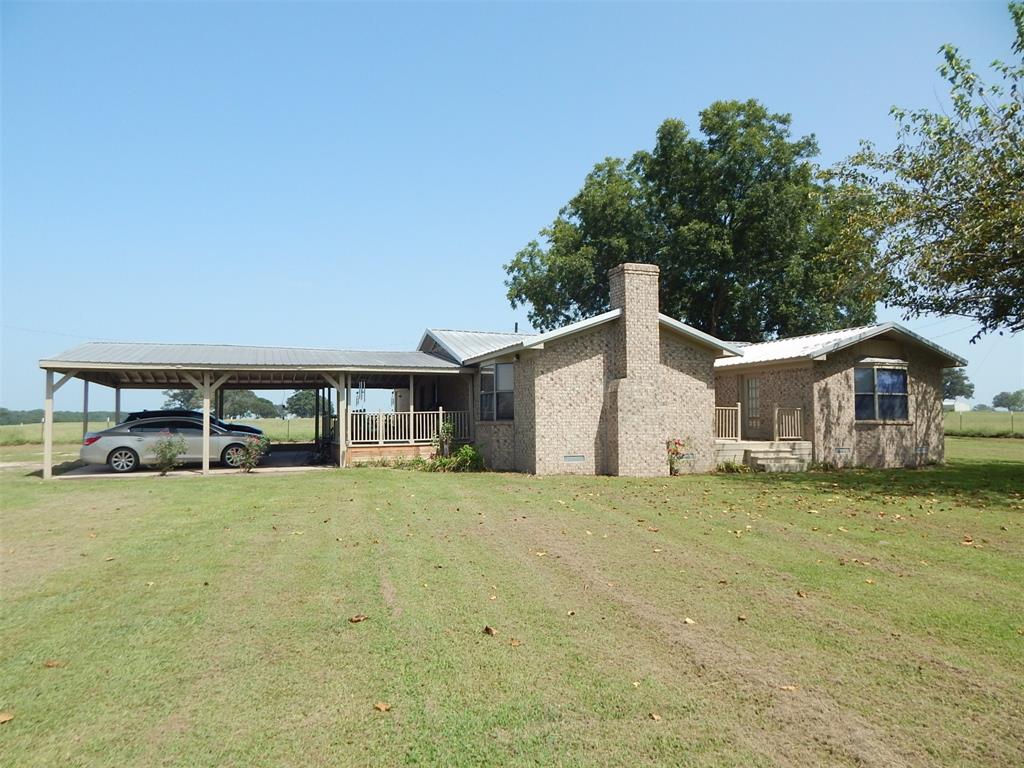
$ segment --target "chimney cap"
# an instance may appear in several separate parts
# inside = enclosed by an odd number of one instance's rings
[[[624,262],[609,270],[609,274],[621,271],[638,273],[657,274],[660,272],[660,268],[655,264]]]

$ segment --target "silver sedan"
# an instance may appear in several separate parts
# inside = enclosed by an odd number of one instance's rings
[[[102,431],[87,433],[80,451],[80,459],[87,464],[107,464],[115,472],[122,473],[134,471],[141,465],[152,463],[155,459],[154,450],[159,439],[169,433],[180,435],[186,443],[186,452],[178,458],[183,462],[201,462],[203,453],[202,420],[181,417],[174,418],[163,418],[136,419]],[[211,424],[210,429],[210,456],[228,467],[237,467],[241,463],[246,439],[253,436],[245,433],[231,431]]]

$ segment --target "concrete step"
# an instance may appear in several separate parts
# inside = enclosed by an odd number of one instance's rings
[[[795,472],[802,472],[807,470],[810,462],[806,460],[791,458],[774,457],[751,460],[750,465],[757,471],[761,471],[774,473]]]

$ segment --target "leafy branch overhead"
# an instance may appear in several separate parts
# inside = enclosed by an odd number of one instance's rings
[[[822,181],[813,159],[818,151],[814,136],[792,138],[790,116],[772,113],[754,100],[716,102],[700,113],[700,137],[691,135],[683,121],[667,120],[658,129],[654,149],[636,152],[629,161],[611,157],[597,164],[552,224],[540,232],[544,242],[531,241],[506,265],[508,296],[513,306],[528,305],[531,323],[543,331],[602,311],[608,307],[607,270],[624,261],[652,263],[661,267],[661,311],[720,337],[755,341],[779,335],[801,334],[873,321],[877,286],[871,267],[875,253],[875,241],[839,236],[863,199]]]
[[[980,333],[1024,330],[1024,82],[1024,4],[1014,3],[1008,7],[1015,27],[1014,54],[1020,59],[1012,64],[995,61],[991,68],[1002,82],[985,84],[954,45],[944,45],[940,50],[944,60],[938,71],[950,84],[950,111],[892,109],[899,127],[895,149],[883,153],[867,142],[835,174],[858,191],[856,210],[844,231],[849,237],[859,237],[868,230],[881,246],[879,267],[890,275],[885,299],[911,316],[927,313],[961,316],[979,321]]]

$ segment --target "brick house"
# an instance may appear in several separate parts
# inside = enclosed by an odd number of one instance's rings
[[[491,468],[542,474],[563,473],[656,476],[669,474],[666,440],[680,439],[684,444],[678,467],[684,472],[706,472],[730,460],[769,470],[803,469],[812,461],[835,466],[907,466],[943,460],[942,368],[966,364],[961,358],[893,323],[753,344],[722,341],[659,312],[659,268],[649,264],[622,264],[609,272],[610,310],[541,335],[428,329],[413,352],[102,342],[87,343],[40,362],[46,374],[44,476],[51,476],[53,393],[72,377],[85,381],[83,409],[87,422],[89,383],[113,388],[118,415],[122,388],[195,388],[203,393],[203,471],[210,465],[209,417],[222,415],[224,389],[317,389],[328,406],[315,417],[315,442],[322,451],[331,450],[341,466],[377,458],[429,454],[441,424],[450,424],[456,441],[476,444]],[[391,391],[392,410],[370,413],[363,400],[367,389]]]

